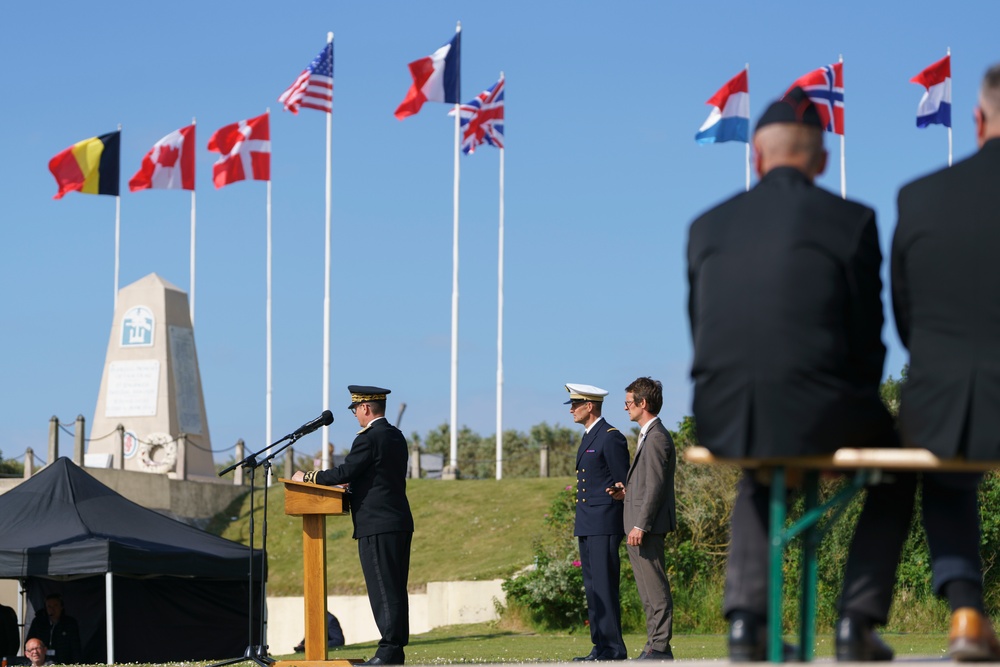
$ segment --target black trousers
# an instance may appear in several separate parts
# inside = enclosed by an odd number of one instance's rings
[[[948,583],[961,579],[982,587],[978,490],[982,475],[978,473],[931,473],[899,475],[895,486],[899,493],[906,493],[912,500],[918,480],[923,484],[922,517],[932,561],[933,589],[938,596],[943,596]],[[886,520],[882,513],[874,511],[863,513],[859,520],[847,565],[840,613],[855,612],[866,615],[879,623],[885,623],[890,609],[891,591],[884,592],[875,584],[880,578],[891,576],[890,582],[895,582],[895,567],[874,567],[867,562],[872,559],[884,562],[888,556],[898,562],[909,528],[912,503],[908,509],[896,493],[888,501],[895,504],[895,519]],[[892,520],[904,522],[905,529],[893,524]],[[886,501],[884,492],[880,500]]]
[[[870,487],[850,547],[841,603],[841,612],[848,610],[861,613],[879,623],[884,623],[888,615],[900,552],[909,530],[914,498],[914,475],[899,475],[891,482]],[[767,606],[770,486],[756,481],[753,471],[745,471],[737,486],[737,495],[733,510],[723,609],[727,618],[735,611],[745,611],[767,618]]]
[[[578,536],[582,573],[588,608],[588,617],[592,641],[598,656],[604,659],[627,659],[627,652],[622,636],[620,598],[620,562],[619,547],[625,535],[608,535]]]
[[[358,538],[359,556],[375,621],[381,636],[375,656],[388,664],[403,664],[405,659],[403,647],[407,645],[409,636],[407,587],[412,532],[392,532]]]

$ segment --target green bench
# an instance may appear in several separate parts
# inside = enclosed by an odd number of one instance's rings
[[[722,464],[748,469],[769,471],[771,477],[769,555],[768,613],[769,619],[782,619],[783,581],[782,565],[784,552],[794,538],[802,536],[802,575],[800,583],[800,616],[798,660],[808,662],[814,658],[817,576],[817,550],[824,533],[818,526],[819,520],[829,512],[831,517],[830,526],[839,518],[850,500],[866,486],[877,483],[884,471],[911,472],[984,472],[997,467],[995,462],[974,462],[940,459],[926,449],[900,448],[842,448],[829,455],[762,459],[731,459],[714,457],[705,447],[689,447],[684,452],[684,460],[694,464]],[[789,473],[802,473],[805,511],[799,519],[786,527],[786,497]],[[827,471],[853,473],[850,483],[825,502],[819,503],[819,483],[821,473]],[[768,623],[767,658],[770,662],[783,663],[782,625],[780,621]]]

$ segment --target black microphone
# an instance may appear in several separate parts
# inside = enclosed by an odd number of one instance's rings
[[[329,410],[325,410],[319,417],[301,426],[292,433],[290,437],[300,437],[309,434],[322,427],[330,425],[334,420],[333,414]]]

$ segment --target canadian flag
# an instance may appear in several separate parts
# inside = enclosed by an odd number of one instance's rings
[[[170,133],[155,143],[152,149],[143,158],[140,169],[129,181],[129,189],[133,192],[145,189],[174,189],[195,190],[195,126],[193,124]]]
[[[270,164],[269,113],[260,116],[228,125],[216,131],[209,140],[208,147],[210,151],[221,153],[223,157],[213,164],[213,181],[217,189],[229,184],[248,179],[270,181]]]

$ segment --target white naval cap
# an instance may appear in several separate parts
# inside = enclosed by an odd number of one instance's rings
[[[592,385],[571,383],[566,383],[565,388],[570,394],[570,400],[563,404],[569,404],[575,401],[589,401],[601,403],[610,392]]]

